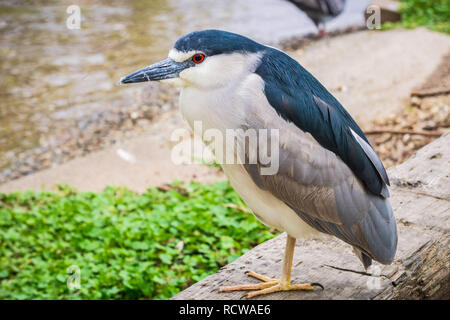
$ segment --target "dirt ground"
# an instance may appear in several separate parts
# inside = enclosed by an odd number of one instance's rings
[[[411,103],[410,93],[421,86],[439,64],[450,49],[450,37],[423,29],[397,30],[379,32],[358,32],[311,43],[307,47],[288,53],[295,58],[324,84],[341,102],[363,129],[373,128],[373,124],[382,125],[377,120],[402,116],[403,110]],[[68,183],[81,190],[99,191],[108,185],[122,185],[139,192],[150,186],[169,183],[175,180],[194,180],[202,182],[210,182],[225,178],[222,173],[211,167],[199,164],[193,165],[176,165],[171,160],[171,149],[175,143],[170,141],[171,133],[177,128],[187,128],[178,112],[169,111],[161,116],[158,121],[150,125],[147,133],[113,147],[78,158],[61,165],[0,185],[0,192],[30,189],[39,190],[52,188],[55,184]]]
[[[435,70],[426,80],[422,85],[415,89],[412,93],[413,96],[422,97],[434,95],[439,95],[446,94],[450,93],[450,51],[442,58],[441,62]]]

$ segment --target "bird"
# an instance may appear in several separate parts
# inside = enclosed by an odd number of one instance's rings
[[[292,262],[296,240],[322,234],[334,236],[352,246],[356,255],[367,270],[373,260],[389,265],[394,259],[397,245],[397,229],[393,211],[389,199],[389,181],[385,168],[359,126],[334,96],[310,73],[298,62],[279,49],[261,44],[245,36],[221,30],[210,29],[192,32],[179,38],[169,52],[168,58],[138,70],[122,78],[118,84],[125,84],[154,81],[170,84],[180,88],[179,105],[182,116],[193,129],[197,120],[203,124],[203,130],[214,129],[224,134],[230,129],[240,133],[240,143],[246,140],[244,130],[277,130],[279,136],[273,135],[278,156],[271,160],[278,163],[277,170],[267,173],[268,163],[261,160],[229,163],[224,161],[221,165],[232,186],[259,221],[266,225],[285,231],[287,235],[280,279],[273,279],[249,270],[247,275],[262,281],[256,284],[243,284],[219,288],[220,293],[241,290],[248,291],[247,298],[275,292],[291,290],[316,290],[321,284],[307,282],[299,284],[291,284]],[[238,149],[224,145],[229,153],[236,153]],[[244,154],[243,160],[248,160],[248,154]]]
[[[345,0],[288,0],[291,2],[307,14],[309,18],[313,21],[317,28],[319,33],[319,37],[323,37],[327,35],[324,24],[328,21],[339,15],[344,10],[345,6]]]

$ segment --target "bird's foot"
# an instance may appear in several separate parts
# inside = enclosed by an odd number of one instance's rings
[[[318,36],[320,39],[327,38],[330,36],[330,33],[323,29],[320,29],[318,32]]]
[[[281,281],[276,279],[269,278],[265,276],[249,271],[247,275],[262,281],[262,283],[256,284],[240,285],[223,287],[219,289],[219,292],[241,291],[248,290],[256,290],[245,295],[245,298],[251,298],[257,296],[275,292],[297,290],[301,290],[310,291],[314,290],[314,286],[318,286],[323,289],[322,285],[318,283],[293,284],[287,283],[281,283]]]

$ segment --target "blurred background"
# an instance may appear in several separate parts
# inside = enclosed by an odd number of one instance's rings
[[[228,30],[249,36],[261,42],[276,45],[282,40],[315,33],[316,28],[313,22],[291,2],[280,0],[253,0],[249,1],[229,0],[209,1],[169,0],[135,1],[7,1],[0,4],[0,46],[1,62],[0,155],[0,182],[25,174],[98,147],[101,137],[122,126],[128,129],[124,113],[131,113],[132,104],[143,101],[133,101],[137,89],[115,86],[119,78],[136,68],[162,59],[179,36],[194,30],[212,28]],[[352,26],[360,26],[364,24],[363,12],[368,4],[368,0],[348,0],[344,13],[326,25],[329,30],[342,30]],[[81,30],[71,30],[66,27],[67,9],[73,3],[81,7]],[[18,172],[1,170],[18,164]],[[38,159],[34,159],[29,151],[34,149]],[[153,98],[141,97],[146,102]]]
[[[201,164],[177,166],[170,162],[170,135],[175,128],[186,127],[177,111],[178,89],[156,83],[120,87],[115,84],[123,75],[165,58],[177,37],[195,30],[213,28],[236,32],[284,50],[317,77],[357,120],[387,167],[402,163],[421,147],[448,131],[450,124],[450,0],[346,0],[343,10],[320,26],[321,32],[301,6],[302,0],[151,0],[91,0],[51,1],[2,0],[0,7],[0,299],[117,299],[121,298],[166,299],[230,262],[257,244],[279,233],[259,224],[227,183],[219,167]],[[67,28],[68,7],[78,5],[81,14],[80,29]],[[68,280],[77,268],[82,272],[81,287],[70,288]],[[375,28],[367,22],[373,11],[366,11],[371,4],[380,14],[380,24]]]

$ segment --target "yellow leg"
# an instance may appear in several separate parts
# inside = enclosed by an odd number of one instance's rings
[[[286,243],[285,254],[283,262],[282,271],[280,280],[272,279],[262,275],[250,271],[246,274],[263,282],[259,284],[239,285],[219,288],[219,292],[224,292],[248,290],[257,290],[247,294],[245,298],[249,298],[270,293],[282,291],[297,290],[305,290],[309,291],[314,290],[314,285],[324,288],[319,284],[311,284],[307,283],[303,284],[296,284],[292,285],[290,284],[291,278],[291,272],[296,239],[288,235]]]

